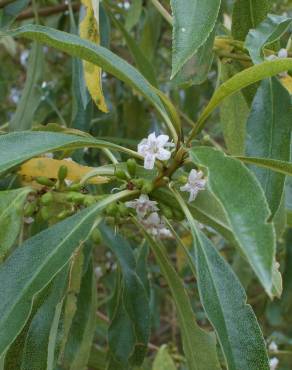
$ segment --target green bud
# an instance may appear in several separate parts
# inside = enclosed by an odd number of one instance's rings
[[[69,216],[70,214],[71,216],[71,212],[69,211],[63,210],[65,211],[60,212],[57,216],[57,219],[62,220]]]
[[[36,182],[40,184],[41,185],[47,186],[49,187],[53,187],[55,184],[55,182],[54,182],[48,178],[44,176],[41,176],[36,178]]]
[[[148,181],[145,181],[143,186],[141,190],[142,193],[144,194],[148,194],[153,190],[153,186],[152,182]]]
[[[45,206],[41,208],[40,213],[43,220],[46,221],[50,219],[52,215],[50,209],[47,207]]]
[[[68,169],[66,165],[61,165],[58,171],[58,178],[60,182],[63,182],[67,176],[68,174]]]
[[[106,211],[107,215],[115,217],[117,214],[119,210],[118,207],[119,206],[115,203],[111,203],[111,204],[107,206]]]
[[[86,195],[84,198],[83,202],[84,206],[88,207],[96,203],[96,200],[94,196],[90,195]]]
[[[35,203],[30,202],[26,204],[24,208],[24,215],[25,217],[29,217],[33,215],[36,210],[37,206],[36,208],[36,203]]]
[[[66,194],[66,199],[67,201],[79,204],[83,203],[84,199],[85,199],[85,195],[77,192],[68,192],[70,193]]]
[[[188,182],[188,178],[187,177],[182,175],[183,176],[179,176],[178,178],[178,182],[183,185],[184,185]]]
[[[102,237],[100,232],[98,228],[94,228],[90,236],[92,241],[96,244],[100,244],[102,240]]]
[[[123,180],[127,180],[128,178],[127,174],[123,170],[116,168],[115,172],[115,176],[119,179]]]
[[[118,207],[120,215],[123,217],[127,217],[129,214],[129,208],[126,207],[124,203],[119,203]]]
[[[68,190],[73,191],[80,191],[80,189],[81,189],[83,185],[79,183],[75,184],[73,184],[67,187]]]
[[[141,189],[143,186],[145,181],[143,180],[145,179],[140,178],[138,179],[133,179],[132,182],[138,189]]]
[[[137,165],[136,160],[133,158],[131,158],[127,160],[127,168],[129,173],[131,177],[134,177],[136,175]]]
[[[50,192],[48,192],[43,195],[42,196],[40,200],[41,204],[46,205],[47,205],[53,202],[53,194]]]

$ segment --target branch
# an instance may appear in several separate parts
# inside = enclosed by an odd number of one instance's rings
[[[47,7],[44,7],[38,10],[38,13],[39,17],[45,17],[64,12],[69,10],[69,5],[67,4],[63,4],[59,5]],[[24,11],[17,16],[16,20],[20,21],[32,18],[34,18],[35,15],[33,10],[29,9],[29,10]],[[75,11],[79,9],[81,4],[77,3],[73,3],[72,6],[73,11]]]

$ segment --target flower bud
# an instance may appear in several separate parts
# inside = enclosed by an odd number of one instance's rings
[[[182,175],[178,177],[178,182],[183,185],[185,185],[188,181],[188,180],[187,176]]]
[[[127,217],[129,214],[129,210],[124,203],[120,203],[118,206],[119,212],[122,217]]]
[[[40,213],[43,220],[46,221],[50,219],[52,215],[50,209],[47,207],[45,206],[41,208]]]
[[[49,187],[53,187],[55,184],[55,182],[54,182],[48,178],[44,176],[41,176],[36,178],[36,182],[40,184],[41,185],[47,186]]]
[[[58,174],[58,178],[60,182],[63,182],[67,176],[68,174],[68,169],[66,165],[62,165],[59,167]]]
[[[149,194],[153,189],[153,183],[149,181],[145,181],[143,186],[141,190],[142,193],[145,194]]]
[[[117,168],[115,170],[115,176],[119,179],[123,180],[127,180],[128,178],[128,177],[124,170]]]
[[[84,198],[83,202],[84,206],[88,207],[96,203],[96,200],[94,196],[90,195],[86,195]]]
[[[143,187],[144,183],[144,179],[140,178],[138,179],[133,179],[132,182],[138,189],[141,189]]]
[[[129,173],[131,177],[134,177],[136,175],[137,165],[136,160],[133,158],[131,158],[127,160],[127,168]]]
[[[53,202],[53,196],[52,192],[48,192],[43,195],[42,196],[40,200],[41,204],[46,205],[47,205]]]
[[[66,199],[67,201],[79,204],[83,203],[85,196],[86,195],[76,192],[68,192],[70,193],[66,194]]]
[[[115,217],[119,211],[118,206],[115,202],[110,204],[109,204],[106,209],[106,211],[107,215]]]
[[[29,217],[33,215],[36,210],[36,203],[32,202],[30,202],[26,204],[24,208],[24,217]]]
[[[57,215],[57,219],[62,220],[71,215],[71,212],[67,210],[65,210],[61,212]]]

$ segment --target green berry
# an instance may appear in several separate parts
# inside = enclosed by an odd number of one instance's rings
[[[119,211],[118,205],[115,203],[111,203],[111,204],[107,206],[106,211],[107,215],[115,217]]]
[[[119,179],[123,180],[127,180],[128,178],[127,174],[123,170],[116,168],[115,172],[115,176]]]
[[[43,207],[42,207],[40,212],[41,214],[42,219],[45,221],[49,220],[51,217],[52,216],[49,208],[45,206]]]
[[[153,190],[153,186],[152,182],[148,181],[145,181],[143,186],[142,187],[141,192],[144,194],[148,194]]]
[[[33,215],[36,210],[36,203],[32,203],[30,202],[26,204],[24,208],[24,215],[25,217],[29,217]]]

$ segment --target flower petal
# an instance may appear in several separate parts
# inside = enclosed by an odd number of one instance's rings
[[[156,155],[156,157],[160,160],[167,160],[171,157],[171,153],[167,150],[162,148],[160,148]]]
[[[155,160],[155,155],[151,154],[152,153],[148,153],[145,155],[144,162],[144,167],[145,169],[149,169],[150,170],[154,168]]]
[[[157,140],[157,144],[162,147],[168,142],[169,138],[169,136],[167,135],[159,135],[156,140]]]

